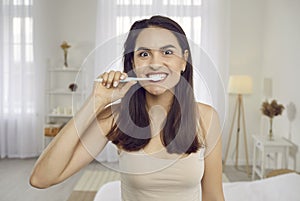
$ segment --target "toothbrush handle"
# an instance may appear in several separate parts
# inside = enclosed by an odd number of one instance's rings
[[[123,82],[121,83],[126,82],[134,81],[147,80],[153,80],[150,78],[142,78],[132,77],[128,77],[123,80],[120,80],[120,82]],[[102,78],[98,78],[93,81],[97,82],[101,82],[104,80]]]
[[[132,79],[125,78],[124,80],[120,80],[120,82],[128,82],[132,80]],[[101,82],[104,80],[102,78],[98,78],[93,81],[97,82]]]

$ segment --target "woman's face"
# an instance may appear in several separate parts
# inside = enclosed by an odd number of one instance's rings
[[[188,57],[188,53],[187,49],[182,55],[182,50],[179,44],[175,35],[170,31],[166,29],[156,27],[147,28],[142,30],[137,38],[135,47],[133,60],[134,68],[137,77],[159,77],[162,79],[158,81],[140,81],[141,86],[149,93],[154,95],[158,95],[162,94],[167,90],[173,90],[175,86],[179,81],[181,75],[181,71],[185,71],[186,61]]]

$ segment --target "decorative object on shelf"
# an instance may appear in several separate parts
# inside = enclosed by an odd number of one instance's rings
[[[65,41],[64,40],[60,47],[63,49],[64,53],[64,67],[68,67],[67,57],[68,53],[68,50],[71,46]]]
[[[252,93],[253,84],[252,81],[252,77],[251,77],[247,75],[232,75],[234,76],[230,76],[229,80],[228,89],[228,93],[236,96],[236,102],[230,129],[229,134],[225,156],[224,163],[226,166],[226,162],[228,155],[232,134],[235,122],[235,120],[237,124],[236,131],[236,136],[235,157],[235,165],[236,169],[238,167],[239,151],[240,131],[242,127],[243,129],[244,147],[245,151],[246,165],[246,170],[248,175],[250,175],[248,156],[247,140],[246,127],[245,114],[243,100],[243,96]],[[236,115],[237,113],[237,117],[236,119]],[[242,121],[241,123],[241,119],[242,117]]]
[[[288,119],[290,122],[294,121],[296,117],[296,111],[297,113],[296,108],[296,107],[294,103],[292,102],[290,102],[287,106],[287,115]]]
[[[273,100],[269,102],[267,100],[262,103],[262,105],[261,110],[263,114],[269,117],[270,123],[269,136],[269,140],[273,140],[274,139],[272,127],[273,125],[273,118],[276,116],[281,115],[283,110],[284,110],[284,106],[282,104],[278,104],[276,100]]]
[[[54,108],[52,108],[51,115],[54,116],[62,116],[66,115],[67,116],[72,115],[72,108],[70,107],[66,107],[58,106]]]
[[[58,134],[62,127],[62,124],[54,124],[48,123],[50,124],[45,125],[44,130],[44,135],[48,137],[54,137]]]
[[[288,139],[291,140],[292,140],[292,122],[295,120],[297,111],[296,106],[293,102],[290,102],[286,107],[287,116],[289,121],[289,132]]]
[[[73,83],[69,85],[69,89],[73,92],[75,92],[77,90],[78,86],[77,84]]]

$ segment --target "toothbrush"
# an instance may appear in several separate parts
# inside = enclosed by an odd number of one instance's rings
[[[148,80],[153,81],[158,81],[163,79],[160,77],[144,78],[130,77],[128,77],[122,80],[118,80],[121,82],[125,82],[136,81],[144,81]],[[97,82],[102,82],[103,80],[102,78],[98,78],[93,81]]]

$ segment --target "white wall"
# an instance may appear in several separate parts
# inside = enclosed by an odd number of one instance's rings
[[[37,125],[40,125],[38,129],[38,133],[43,133],[45,114],[46,101],[45,97],[46,75],[46,71],[50,58],[55,58],[57,46],[56,42],[58,37],[58,32],[52,30],[57,30],[57,17],[55,12],[56,8],[55,4],[51,1],[43,0],[35,1],[34,9],[33,13],[35,17],[34,24],[34,36],[33,40],[35,48],[34,49],[34,53],[36,65],[39,66],[38,71],[39,77],[38,81],[39,91],[36,93],[41,96],[37,97],[40,101],[36,101],[39,103],[38,108],[38,119]],[[38,148],[41,152],[43,149],[43,135],[41,134],[37,137],[37,142],[38,140],[40,145]]]
[[[260,129],[259,125],[260,123],[260,112],[259,110],[261,102],[261,90],[260,88],[262,76],[262,67],[261,63],[262,57],[262,41],[263,15],[264,3],[260,0],[231,0],[231,33],[230,54],[229,75],[250,75],[253,80],[253,93],[250,95],[244,95],[244,101],[245,113],[249,160],[252,159],[252,140],[251,135],[254,134],[259,133]],[[235,126],[228,156],[228,164],[231,164],[235,158],[234,152],[236,132],[236,126]],[[229,112],[227,124],[231,124],[236,98],[236,96],[230,95],[229,98]],[[243,137],[240,137],[239,158],[240,164],[245,164],[244,142]],[[224,133],[224,148],[227,143],[228,133]]]
[[[77,67],[81,65],[82,61],[93,48],[95,44],[96,22],[96,15],[97,1],[95,0],[86,1],[82,0],[53,0],[49,1],[45,0],[40,0],[35,2],[37,9],[36,38],[38,38],[39,43],[38,47],[40,52],[38,53],[45,62],[50,59],[52,65],[62,65],[63,57],[63,52],[60,46],[63,41],[67,41],[71,46],[69,50],[68,59],[69,64]]]
[[[266,0],[265,19],[265,25],[263,35],[263,57],[262,61],[263,71],[262,73],[264,77],[268,77],[272,79],[273,87],[273,98],[277,100],[285,106],[286,106],[291,102],[295,104],[297,112],[295,120],[290,123],[287,117],[287,110],[285,109],[282,116],[275,117],[273,124],[274,126],[273,130],[275,135],[280,135],[290,139],[300,147],[300,117],[299,113],[300,109],[300,95],[299,91],[300,79],[299,80],[300,72],[300,25],[299,21],[300,19],[300,0]],[[298,163],[297,166],[298,172],[300,169],[300,154],[298,154],[297,159]]]
[[[40,90],[38,93],[41,99],[38,111],[38,117],[40,127],[38,128],[39,133],[43,133],[43,128],[45,116],[45,107],[47,109],[45,93],[47,78],[46,74],[49,67],[54,67],[58,68],[63,66],[63,50],[59,47],[63,41],[67,41],[72,46],[69,50],[68,60],[69,66],[80,67],[84,59],[93,48],[95,44],[96,22],[96,14],[97,0],[83,1],[85,0],[50,0],[52,1],[44,0],[34,1],[34,13],[35,17],[34,26],[35,60],[38,67],[39,65],[39,80]],[[40,141],[40,151],[42,151],[43,137],[41,135],[36,139]],[[93,68],[88,70],[94,71]]]
[[[252,76],[254,81],[254,89],[253,94],[245,97],[245,102],[248,142],[250,161],[252,158],[252,143],[251,134],[258,134],[262,132],[266,134],[268,126],[268,121],[261,114],[260,109],[262,101],[265,99],[263,92],[263,78],[271,78],[273,83],[273,98],[276,99],[285,106],[291,102],[295,104],[297,110],[300,111],[300,95],[297,91],[297,87],[300,83],[299,77],[300,73],[300,62],[299,58],[300,52],[300,25],[298,22],[300,18],[299,7],[300,9],[300,1],[296,0],[231,0],[231,38],[230,61],[230,74],[247,74]],[[296,119],[290,123],[285,110],[282,116],[274,118],[273,128],[274,134],[278,136],[283,136],[288,138],[290,133],[292,141],[300,147],[300,122],[299,111],[296,115]],[[234,100],[231,96],[229,103],[231,113],[233,109]],[[240,161],[245,162],[243,152],[240,155]],[[298,154],[298,162],[297,169],[300,170],[300,159]],[[232,156],[232,150],[228,156]],[[232,113],[228,115],[232,117]]]

